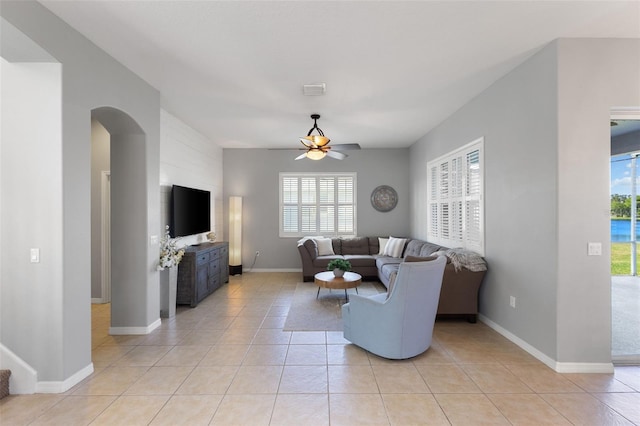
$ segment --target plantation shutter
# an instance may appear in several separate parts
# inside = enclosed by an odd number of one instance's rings
[[[428,172],[428,203],[428,235],[430,240],[435,241],[436,238],[439,238],[439,234],[440,226],[439,227],[438,202],[439,199],[438,194],[438,166],[434,164],[429,167]]]
[[[356,235],[355,185],[356,179],[356,174],[300,174],[280,173],[280,212],[281,220],[280,237],[292,236],[319,235],[329,236],[348,235]]]
[[[430,241],[448,247],[463,247],[477,252],[484,256],[484,232],[483,223],[484,219],[483,190],[483,138],[468,145],[427,163],[427,234]]]
[[[285,177],[281,179],[281,197],[282,201],[281,228],[286,232],[296,232],[299,228],[298,214],[299,210],[298,201],[298,179],[291,177]]]

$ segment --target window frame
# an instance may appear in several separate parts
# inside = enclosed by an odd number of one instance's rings
[[[357,235],[357,172],[334,172],[320,173],[298,172],[279,172],[279,237],[283,238],[296,237],[300,237],[312,235],[322,235],[326,237],[353,236]],[[296,232],[289,232],[284,230],[284,210],[286,206],[293,206],[297,206],[298,219]],[[284,178],[296,178],[298,182],[297,188],[298,194],[296,203],[284,203]],[[352,183],[351,203],[340,202],[338,194],[338,178],[346,178],[350,178]],[[322,178],[334,178],[334,200],[330,203],[321,201],[320,187]],[[352,210],[351,218],[353,225],[351,230],[339,232],[340,225],[338,218],[340,207],[344,208],[344,206],[350,206]],[[301,179],[315,179],[315,200],[312,202],[303,202]],[[308,208],[315,206],[315,230],[311,231],[303,230],[302,212],[304,207]],[[327,207],[333,207],[333,232],[321,231],[321,224]]]
[[[427,162],[427,235],[429,241],[450,248],[460,247],[474,251],[484,256],[485,252],[485,236],[484,177],[485,173],[484,158],[484,138],[482,137],[435,159]]]

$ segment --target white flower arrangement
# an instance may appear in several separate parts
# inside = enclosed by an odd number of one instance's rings
[[[162,270],[176,266],[179,264],[185,252],[183,248],[178,248],[177,243],[178,239],[170,239],[169,227],[167,224],[165,234],[160,242],[160,253],[158,270]]]

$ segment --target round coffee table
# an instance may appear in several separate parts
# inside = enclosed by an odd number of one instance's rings
[[[356,288],[356,293],[358,292],[357,288],[362,282],[362,278],[359,274],[352,272],[345,272],[343,277],[335,277],[332,270],[315,274],[314,280],[316,285],[318,285],[318,289],[316,298],[318,298],[320,289],[322,287],[330,289],[344,289],[347,302],[349,301],[347,289],[352,288]]]

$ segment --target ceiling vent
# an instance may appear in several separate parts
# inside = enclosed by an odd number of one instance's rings
[[[303,94],[306,96],[317,96],[324,95],[324,94],[326,90],[326,84],[324,83],[315,83],[313,84],[307,84],[303,85]]]

